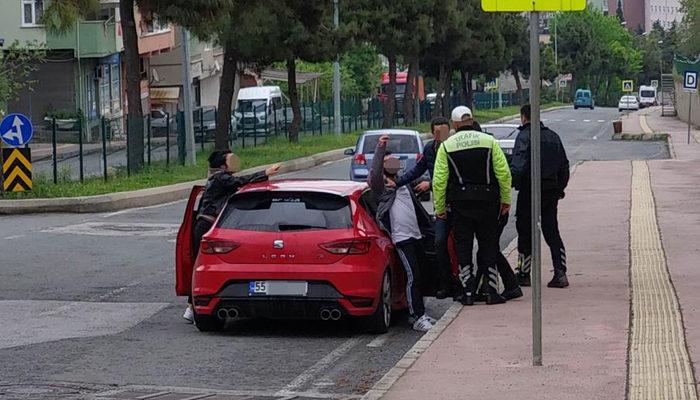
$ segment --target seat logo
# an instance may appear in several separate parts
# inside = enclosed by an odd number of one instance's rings
[[[273,243],[273,248],[276,249],[283,249],[284,247],[284,241],[282,240],[275,240]]]

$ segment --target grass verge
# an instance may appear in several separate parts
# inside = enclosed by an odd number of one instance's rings
[[[34,191],[19,193],[0,193],[0,199],[19,199],[87,196],[149,188],[202,179],[206,177],[207,165],[206,159],[210,150],[198,151],[196,166],[184,166],[173,164],[167,166],[164,161],[153,162],[151,166],[145,168],[142,172],[128,176],[123,168],[118,168],[106,183],[102,177],[88,178],[81,183],[72,181],[64,174],[59,174],[59,184],[54,184],[50,177],[41,175],[34,177]],[[354,146],[362,131],[357,131],[337,136],[328,134],[321,136],[303,135],[298,143],[294,144],[283,138],[270,139],[266,144],[256,147],[236,148],[235,152],[240,156],[243,169],[278,162],[286,161],[330,150]],[[519,107],[505,107],[501,109],[475,111],[475,117],[481,123],[518,113]],[[424,123],[410,128],[423,132],[429,131],[429,123]],[[547,104],[543,107],[557,106],[562,104]]]

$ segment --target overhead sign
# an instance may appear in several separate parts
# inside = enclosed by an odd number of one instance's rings
[[[2,167],[3,181],[3,190],[13,192],[19,192],[31,190],[33,186],[32,181],[32,175],[31,152],[30,148],[2,148],[3,163]]]
[[[651,86],[655,88],[658,88],[659,83],[658,80],[652,80],[651,82]]]
[[[625,92],[633,92],[634,90],[634,85],[632,80],[624,80],[626,81],[622,81],[622,91]]]
[[[586,5],[586,0],[481,0],[482,10],[489,12],[517,12],[540,11],[581,11],[585,9]]]
[[[33,129],[31,122],[27,117],[21,114],[8,114],[0,123],[0,136],[3,142],[9,146],[16,147],[22,146],[28,143],[32,139]]]
[[[694,71],[687,71],[684,74],[683,90],[686,92],[696,93],[698,89],[698,73]]]

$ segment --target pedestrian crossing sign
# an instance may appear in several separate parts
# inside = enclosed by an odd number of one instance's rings
[[[622,81],[622,91],[624,92],[628,92],[630,93],[634,91],[634,87],[633,82],[632,80],[624,80],[626,81]]]
[[[586,5],[586,0],[481,0],[482,9],[487,12],[518,12],[541,11],[581,11],[585,9]]]

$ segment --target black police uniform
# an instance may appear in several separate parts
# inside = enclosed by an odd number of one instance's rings
[[[564,192],[568,184],[570,174],[569,169],[569,161],[559,135],[553,131],[541,124],[541,213],[542,232],[546,242],[550,248],[555,272],[553,281],[549,285],[558,280],[562,283],[554,286],[565,286],[569,284],[566,280],[566,251],[559,231],[557,215],[559,200],[564,198]],[[511,168],[513,187],[519,191],[518,195],[516,213],[516,227],[518,234],[518,246],[519,256],[518,260],[519,280],[521,285],[530,286],[531,256],[531,189],[530,166],[530,122],[518,128],[519,132],[514,147]]]

